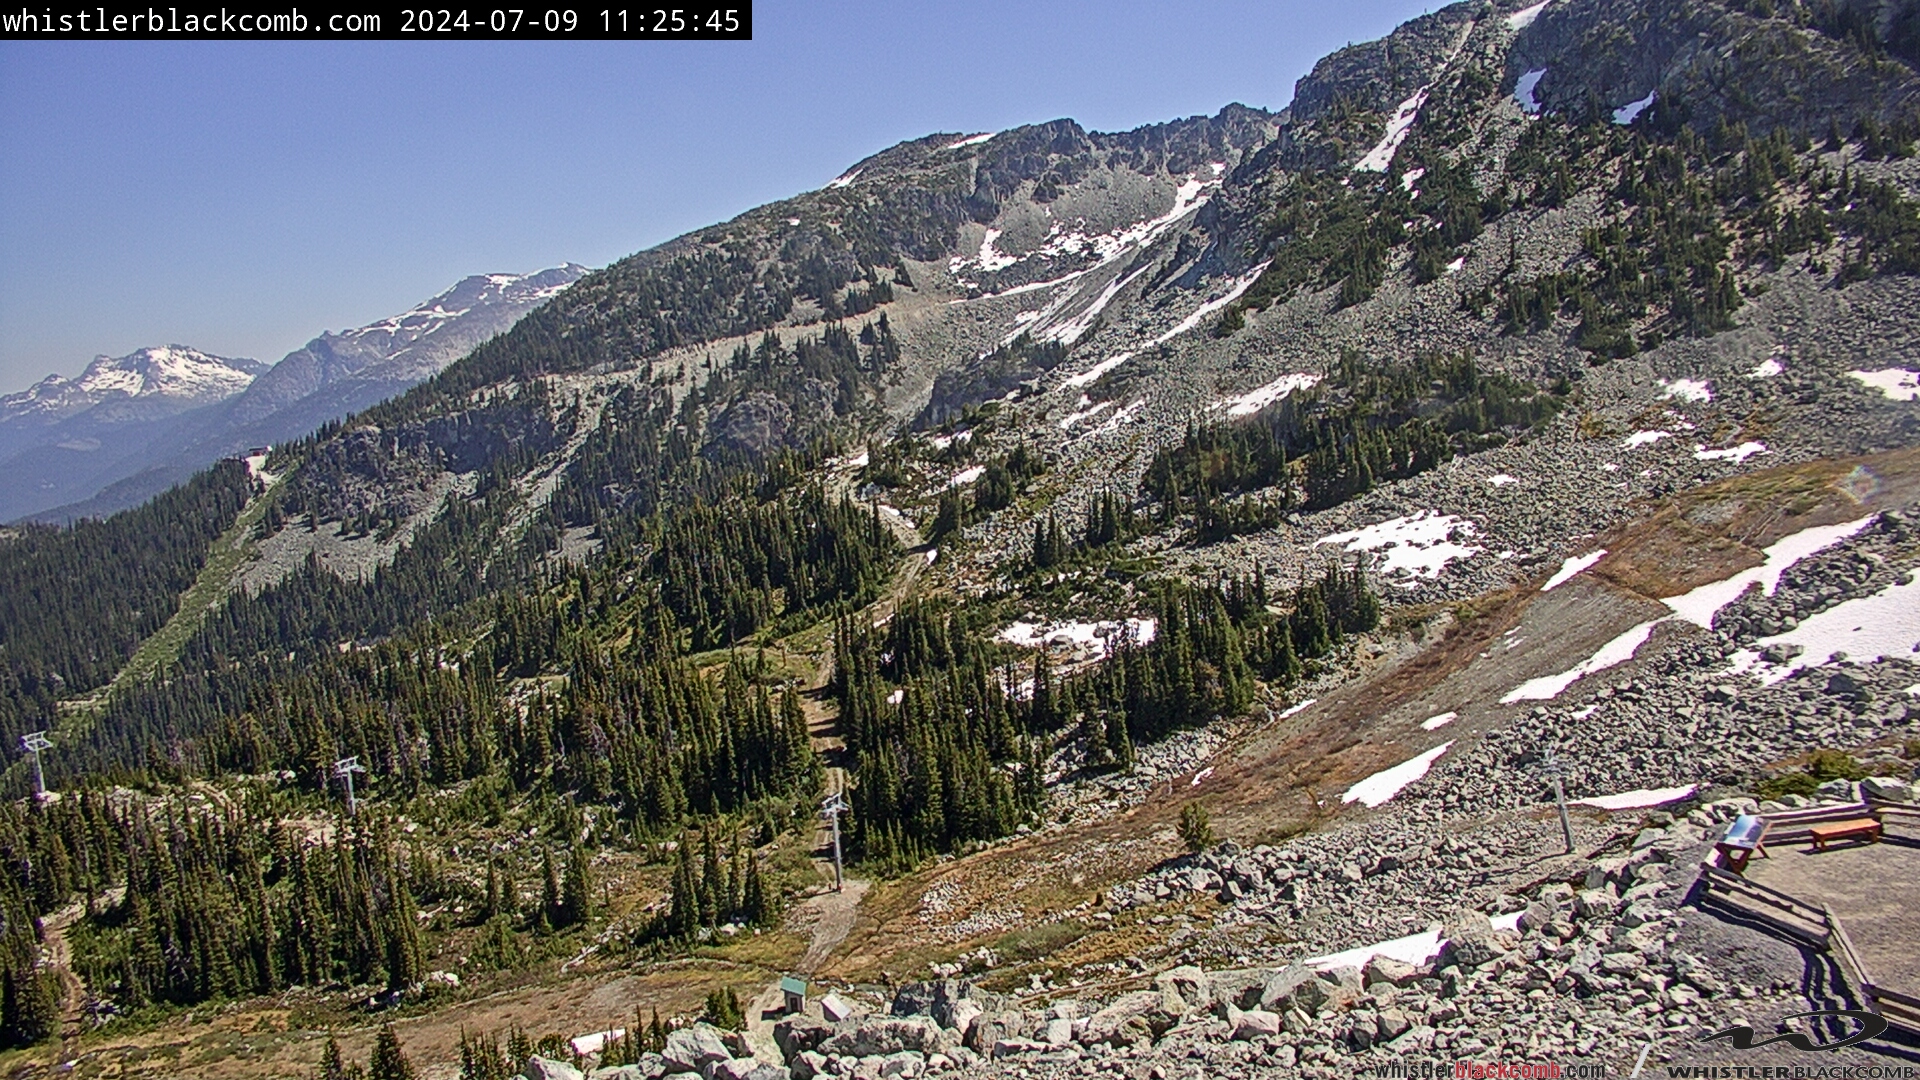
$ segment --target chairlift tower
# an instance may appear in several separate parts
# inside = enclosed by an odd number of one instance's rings
[[[44,729],[21,736],[21,744],[24,751],[32,757],[35,795],[37,799],[44,800],[47,795],[44,780],[41,756],[43,751],[51,749],[53,745]]]
[[[835,876],[835,892],[842,892],[844,884],[841,839],[839,821],[840,815],[850,811],[850,806],[845,800],[842,792],[837,791],[822,803],[822,815],[828,819],[832,832],[833,852]]]
[[[1566,854],[1572,854],[1575,849],[1563,787],[1563,778],[1567,770],[1566,762],[1558,758],[1554,749],[1549,748],[1537,770],[1542,775],[1551,779],[1553,786]]]
[[[333,775],[342,779],[345,787],[347,806],[350,816],[356,816],[357,810],[353,774],[367,772],[366,768],[360,764],[357,755],[340,759],[333,764]]]

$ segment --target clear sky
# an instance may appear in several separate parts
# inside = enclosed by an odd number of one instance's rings
[[[399,312],[472,273],[529,271],[571,260],[595,267],[757,205],[820,186],[868,153],[933,132],[981,132],[1068,116],[1095,130],[1119,130],[1241,103],[1279,109],[1318,57],[1439,6],[1429,0],[1263,0],[1198,4],[947,0],[761,0],[752,43],[0,43],[0,393],[18,390],[51,372],[74,375],[94,356],[172,342],[272,362],[325,329],[342,330]]]

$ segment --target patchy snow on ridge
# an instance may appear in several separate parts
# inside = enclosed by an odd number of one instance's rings
[[[1110,654],[1115,645],[1126,639],[1137,645],[1151,644],[1157,634],[1157,621],[1150,617],[1134,617],[1120,622],[1112,621],[1092,622],[1076,621],[1054,624],[1044,624],[1016,621],[996,634],[997,640],[1019,647],[1034,648],[1091,648],[1103,657]]]
[[[1385,135],[1353,168],[1353,172],[1386,172],[1398,148],[1402,144],[1426,99],[1431,86],[1423,86],[1399,105],[1393,118],[1388,122]]]
[[[1666,619],[1662,618],[1638,624],[1605,643],[1587,660],[1566,672],[1530,679],[1500,699],[1502,704],[1510,704],[1523,700],[1549,700],[1556,697],[1574,682],[1584,677],[1625,662],[1633,657],[1639,647],[1650,637],[1654,627]]]
[[[1776,359],[1770,357],[1764,360],[1749,373],[1749,378],[1770,378],[1780,375],[1784,370],[1784,366]]]
[[[1645,445],[1656,443],[1662,439],[1670,437],[1672,433],[1664,430],[1639,431],[1630,436],[1621,444],[1624,449],[1631,449]]]
[[[1061,420],[1058,425],[1062,430],[1068,429],[1082,420],[1090,418],[1111,407],[1114,402],[1108,401],[1092,404],[1084,394],[1079,403],[1082,407]]]
[[[1205,302],[1172,329],[1155,338],[1152,344],[1160,345],[1179,335],[1196,328],[1206,317],[1237,300],[1258,278],[1270,264],[1270,260],[1254,267],[1245,275],[1235,280],[1229,291],[1217,298]]]
[[[998,132],[988,132],[966,137],[946,145],[942,149],[951,150],[984,143],[992,139]]]
[[[1704,444],[1696,444],[1694,457],[1699,460],[1730,460],[1736,462],[1744,462],[1750,456],[1772,453],[1762,442],[1748,441],[1735,447],[1713,450],[1708,450]]]
[[[1132,274],[1124,277],[1117,277],[1105,287],[1089,306],[1076,317],[1049,328],[1037,335],[1043,340],[1072,344],[1091,329],[1098,316],[1120,291],[1153,268],[1151,263]]]
[[[972,483],[984,475],[985,465],[975,465],[955,473],[948,482],[947,487],[952,488]]]
[[[1532,24],[1551,0],[1541,0],[1539,2],[1508,15],[1506,21],[1509,28],[1513,30],[1520,30]]]
[[[1421,729],[1429,731],[1435,730],[1450,723],[1458,718],[1457,712],[1449,711],[1433,716],[1421,722]]]
[[[1701,403],[1710,401],[1712,396],[1710,382],[1706,380],[1675,379],[1671,381],[1661,380],[1663,391],[1661,396],[1665,398],[1673,398],[1690,402]]]
[[[1342,803],[1358,801],[1370,808],[1378,807],[1388,801],[1406,787],[1426,775],[1433,763],[1451,747],[1453,741],[1449,741],[1425,752],[1410,760],[1376,773],[1352,785],[1342,796]]]
[[[1136,413],[1146,405],[1147,398],[1140,398],[1116,411],[1097,427],[1088,432],[1085,437],[1095,437],[1115,430],[1122,425],[1131,421]]]
[[[1541,107],[1534,96],[1535,88],[1548,69],[1541,68],[1526,72],[1518,78],[1512,96],[1523,112],[1531,114],[1538,113]]]
[[[1658,789],[1641,789],[1610,795],[1568,800],[1573,805],[1589,806],[1608,811],[1615,811],[1646,808],[1674,802],[1692,795],[1697,790],[1698,784],[1688,784],[1683,786]]]
[[[1549,591],[1564,583],[1601,560],[1607,553],[1607,549],[1599,549],[1584,555],[1567,557],[1559,568],[1541,588],[1541,592]]]
[[[1472,521],[1428,511],[1419,511],[1414,514],[1381,522],[1361,529],[1325,536],[1316,541],[1313,546],[1332,543],[1342,544],[1344,552],[1379,551],[1382,555],[1374,570],[1382,575],[1435,579],[1449,562],[1479,553],[1482,549],[1457,542],[1454,538],[1471,539],[1478,530]],[[1418,582],[1404,581],[1395,583],[1409,588]]]
[[[1631,125],[1636,118],[1656,101],[1658,91],[1651,91],[1643,98],[1632,102],[1612,111],[1612,120],[1614,124],[1624,126]]]
[[[830,181],[826,189],[836,189],[848,187],[858,177],[862,170],[858,167]]]
[[[1254,414],[1267,406],[1288,396],[1294,391],[1308,388],[1318,383],[1321,378],[1317,375],[1306,373],[1293,373],[1283,375],[1271,382],[1239,396],[1214,403],[1210,408],[1214,410],[1225,409],[1230,416],[1245,416]]]
[[[1502,705],[1524,700],[1551,700],[1579,679],[1630,660],[1659,624],[1676,618],[1710,630],[1716,614],[1758,582],[1767,596],[1773,595],[1784,572],[1800,561],[1861,531],[1878,518],[1875,514],[1854,521],[1835,525],[1811,527],[1782,538],[1763,550],[1763,564],[1661,601],[1673,614],[1636,625],[1601,646],[1587,661],[1562,673],[1530,679],[1501,699]],[[1898,636],[1900,619],[1875,613],[1870,621],[1882,623],[1875,632]],[[1766,641],[1783,640],[1805,630],[1812,617],[1794,631]],[[1746,670],[1737,663],[1731,671]],[[1856,626],[1850,633],[1859,633],[1862,627]],[[1829,612],[1848,606],[1843,603]]]
[[[1842,654],[1849,663],[1873,663],[1889,657],[1912,658],[1920,649],[1920,575],[1871,595],[1848,600],[1803,619],[1794,629],[1755,641],[1755,647],[1735,652],[1729,674],[1752,673],[1764,684],[1776,683],[1800,668],[1826,666]],[[1761,659],[1761,650],[1776,644],[1801,646],[1804,651],[1776,666]]]
[[[1062,387],[1085,387],[1098,380],[1102,375],[1123,363],[1135,354],[1128,352],[1121,352],[1096,364],[1085,372],[1067,378],[1062,382]]]
[[[1870,387],[1878,389],[1888,398],[1895,400],[1913,401],[1920,400],[1920,373],[1898,368],[1890,368],[1876,371],[1852,370],[1849,375]]]
[[[996,250],[995,243],[1003,233],[1000,229],[988,228],[979,249],[976,263],[982,271],[992,272],[1012,266],[1019,261],[1018,257],[1007,255]]]
[[[1798,562],[1862,531],[1878,517],[1870,514],[1854,521],[1833,525],[1811,527],[1782,538],[1763,550],[1763,563],[1722,580],[1702,585],[1684,594],[1662,600],[1677,616],[1703,628],[1711,628],[1713,619],[1721,609],[1741,596],[1755,581],[1761,584],[1764,595],[1773,596],[1785,572]]]

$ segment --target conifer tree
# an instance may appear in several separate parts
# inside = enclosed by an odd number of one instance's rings
[[[401,1049],[397,1035],[390,1024],[383,1024],[376,1038],[368,1069],[370,1080],[415,1080],[415,1073],[409,1061]]]

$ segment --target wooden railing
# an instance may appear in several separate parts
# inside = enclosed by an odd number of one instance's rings
[[[1709,862],[1702,867],[1702,879],[1709,889],[1726,894],[1722,899],[1732,899],[1744,915],[1786,934],[1816,949],[1827,948],[1827,929],[1823,912],[1783,892],[1759,884]]]
[[[1892,1024],[1920,1034],[1920,999],[1881,986],[1874,982],[1840,920],[1829,905],[1823,905],[1823,915],[1828,931],[1828,950],[1840,966],[1843,976],[1851,983],[1857,999],[1870,1011],[1880,1015]]]

